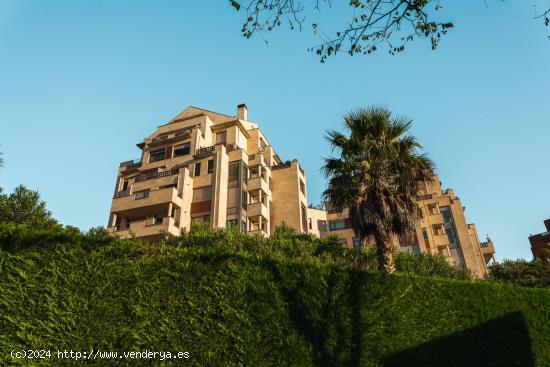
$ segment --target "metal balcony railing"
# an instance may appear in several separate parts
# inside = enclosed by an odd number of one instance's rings
[[[179,172],[179,170],[172,169],[170,170],[154,173],[145,174],[137,176],[135,180],[137,182],[139,182],[157,178],[170,176],[173,175],[177,175]]]

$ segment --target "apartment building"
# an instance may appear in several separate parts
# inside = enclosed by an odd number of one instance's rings
[[[545,228],[546,226],[546,231],[538,234],[529,236],[529,241],[531,245],[531,250],[534,258],[539,258],[548,262],[550,262],[550,218],[544,221]]]
[[[307,206],[306,178],[303,170],[297,161],[282,161],[256,123],[248,120],[247,106],[243,104],[237,107],[236,116],[231,116],[190,106],[136,145],[141,151],[141,158],[120,163],[109,217],[108,230],[121,237],[139,237],[157,241],[168,234],[177,235],[183,230],[189,230],[192,221],[205,221],[215,228],[234,226],[247,233],[269,236],[274,227],[284,222],[300,233],[307,233]]]
[[[495,250],[492,241],[480,242],[475,225],[467,223],[464,214],[465,209],[458,198],[451,189],[442,190],[440,180],[436,175],[432,182],[426,182],[422,187],[417,201],[421,212],[421,217],[416,223],[415,233],[407,238],[394,238],[394,246],[404,252],[440,254],[452,265],[464,267],[468,269],[474,274],[480,277],[486,276],[488,272],[487,265],[494,257]],[[359,248],[364,245],[355,235],[350,222],[348,212],[326,211],[315,208],[308,208],[309,229],[322,238],[332,234],[338,235],[345,244],[350,247]]]

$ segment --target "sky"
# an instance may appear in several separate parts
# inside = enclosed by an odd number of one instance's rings
[[[413,120],[412,132],[435,162],[444,188],[453,188],[465,207],[467,220],[476,224],[481,239],[487,234],[495,241],[497,259],[532,257],[527,236],[544,231],[543,219],[550,218],[550,39],[550,29],[535,19],[532,1],[444,1],[440,17],[455,24],[434,53],[426,40],[410,44],[404,53],[392,57],[383,50],[368,56],[336,56],[323,63],[306,49],[319,42],[308,26],[301,32],[285,28],[247,40],[239,33],[245,15],[232,9],[228,1],[216,0],[191,1],[167,0],[160,2],[146,1],[0,0],[0,148],[5,162],[0,171],[0,186],[10,193],[19,183],[39,192],[58,221],[85,229],[106,225],[119,162],[139,158],[138,143],[190,104],[233,116],[239,103],[247,103],[250,120],[257,122],[282,159],[298,159],[306,172],[309,202],[318,203],[326,182],[321,174],[322,158],[331,154],[323,135],[327,129],[342,129],[342,115],[355,108],[381,104]],[[337,31],[350,14],[345,4],[308,15],[328,34]],[[550,0],[536,0],[539,10],[550,5]]]

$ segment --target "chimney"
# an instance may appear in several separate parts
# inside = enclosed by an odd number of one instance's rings
[[[237,107],[237,118],[243,120],[247,120],[247,108],[246,104],[239,104]]]

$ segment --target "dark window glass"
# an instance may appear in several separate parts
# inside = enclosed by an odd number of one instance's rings
[[[318,220],[317,222],[318,230],[321,232],[326,232],[327,228],[326,227],[326,221],[322,220]]]
[[[201,164],[200,162],[196,162],[195,165],[194,172],[194,176],[200,176],[201,172]]]
[[[456,233],[454,229],[455,228],[446,228],[446,231],[445,229],[449,242],[449,243],[453,243],[453,244],[457,242],[457,238]]]
[[[359,239],[354,238],[353,241],[353,247],[356,249],[361,249],[362,245],[361,240]]]
[[[214,169],[214,162],[213,160],[209,160],[207,163],[207,173],[212,173]]]
[[[248,167],[245,165],[243,165],[242,176],[242,180],[245,184],[247,182],[248,176]]]
[[[426,240],[428,240],[428,236],[427,231],[424,227],[422,230],[423,238]]]
[[[121,192],[122,191],[126,191],[128,188],[128,180],[124,180],[122,188]]]
[[[151,151],[150,153],[149,162],[154,162],[162,160],[166,159],[165,158],[165,149],[160,149],[162,150]]]
[[[229,228],[236,228],[238,225],[238,220],[236,219],[232,219],[234,220],[228,220],[226,224],[226,227]]]
[[[229,164],[228,175],[228,181],[238,181],[239,177],[239,163],[237,162],[235,163],[231,163]]]
[[[157,225],[162,224],[163,220],[163,217],[161,216],[155,216],[154,220],[154,224]]]
[[[329,223],[329,227],[331,231],[345,229],[345,221],[343,220],[337,220],[333,221],[330,221]]]
[[[305,185],[301,179],[300,178],[300,183],[299,181],[300,187],[300,191],[303,192],[301,193],[305,195]]]
[[[242,193],[242,208],[245,209],[247,208],[247,203],[248,197],[247,192],[243,190]]]
[[[444,209],[442,207],[441,213],[443,217],[445,223],[451,223],[452,219],[452,215],[450,210],[448,208]]]
[[[190,143],[185,143],[181,145],[179,145],[174,147],[174,157],[187,155],[190,154]]]

